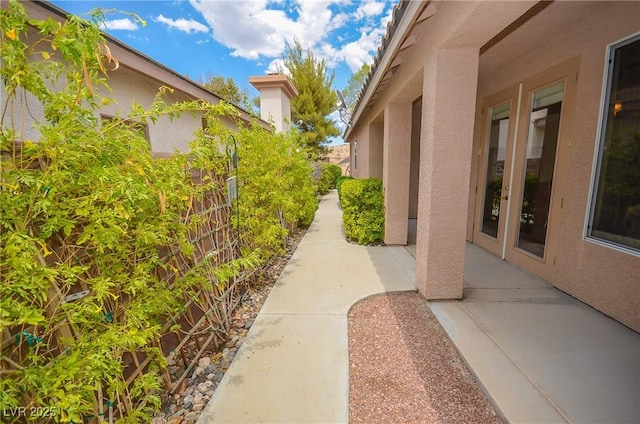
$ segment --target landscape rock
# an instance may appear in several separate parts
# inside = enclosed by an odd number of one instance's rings
[[[226,340],[220,341],[219,348],[211,346],[210,350],[201,351],[201,346],[197,346],[192,342],[184,346],[180,354],[173,352],[168,356],[169,365],[167,370],[173,383],[185,373],[184,360],[189,365],[198,354],[204,355],[198,359],[195,367],[183,381],[175,394],[165,393],[163,408],[164,414],[158,414],[153,424],[189,424],[197,421],[201,413],[206,407],[207,402],[214,396],[215,390],[232,362],[239,348],[253,324],[270,291],[304,233],[300,231],[286,241],[288,254],[275,258],[272,262],[262,273],[258,283],[250,285],[241,302],[236,308],[229,320],[230,328]]]
[[[194,399],[194,396],[190,395],[185,396],[183,400],[184,409],[185,408],[190,408],[193,403]]]
[[[207,356],[199,359],[198,363],[198,367],[202,368],[203,370],[208,366],[209,366],[211,362],[211,358]]]
[[[194,422],[198,420],[199,416],[199,414],[195,412],[191,411],[193,412],[189,412],[185,417],[185,420],[188,422]]]

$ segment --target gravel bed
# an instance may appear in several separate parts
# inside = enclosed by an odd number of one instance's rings
[[[417,293],[395,293],[375,296],[365,299],[353,306],[348,316],[349,334],[350,381],[349,399],[351,423],[502,423],[446,334],[430,311],[424,299]]]

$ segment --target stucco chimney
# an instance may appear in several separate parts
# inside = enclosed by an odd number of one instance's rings
[[[261,118],[267,121],[272,120],[275,126],[276,132],[286,131],[290,128],[291,116],[290,100],[298,95],[297,90],[287,76],[282,74],[271,74],[264,76],[249,77],[249,81],[260,93],[260,108]]]

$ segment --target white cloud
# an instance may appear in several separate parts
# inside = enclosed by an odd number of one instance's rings
[[[390,15],[382,16],[390,8],[390,1],[366,0],[357,3],[350,0],[244,0],[229,1],[190,0],[190,4],[198,11],[211,29],[214,39],[231,49],[231,55],[252,60],[273,59],[268,66],[268,72],[276,71],[286,44],[298,39],[304,48],[312,48],[319,59],[324,59],[329,67],[334,67],[343,61],[354,71],[360,68],[363,63],[370,63],[384,33]],[[358,39],[354,40],[353,33],[360,34]],[[352,36],[346,36],[345,30]]]
[[[108,20],[100,24],[101,29],[108,30],[128,30],[130,31],[138,29],[138,24],[131,19],[127,18],[122,18],[120,19]]]
[[[206,33],[209,32],[209,28],[205,25],[197,21],[193,20],[189,20],[182,18],[174,19],[168,18],[160,14],[155,20],[166,25],[170,28],[177,29],[184,32],[189,33],[202,32]]]
[[[358,8],[354,14],[356,19],[369,18],[374,17],[380,15],[384,11],[386,4],[384,1],[370,0],[363,0]]]
[[[284,61],[280,58],[279,58],[272,60],[269,64],[266,70],[266,73],[279,73],[281,72],[288,76],[291,76],[290,70],[284,65]]]

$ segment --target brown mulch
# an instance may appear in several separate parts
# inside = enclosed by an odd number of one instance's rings
[[[348,318],[350,369],[350,423],[498,423],[502,422],[461,359],[457,351],[419,293],[396,293],[375,296],[363,300],[352,307]]]

